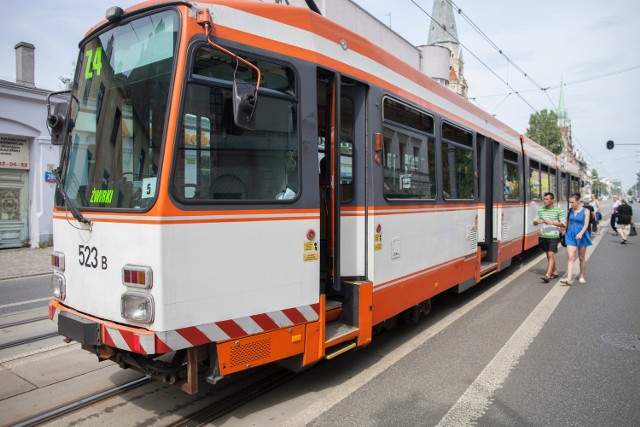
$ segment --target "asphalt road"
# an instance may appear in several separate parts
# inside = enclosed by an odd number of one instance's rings
[[[41,307],[46,307],[52,295],[50,289],[51,277],[50,273],[45,275],[35,276],[20,278],[0,280],[0,316]]]

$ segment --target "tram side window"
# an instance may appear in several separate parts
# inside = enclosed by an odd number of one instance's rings
[[[417,110],[389,99],[385,99],[383,113],[385,121],[383,129],[384,151],[384,196],[390,199],[435,199],[436,191],[435,140],[433,136],[423,134],[427,132],[433,134],[433,118]]]
[[[518,155],[513,151],[505,149],[504,151],[503,168],[503,175],[504,197],[504,201],[519,201],[520,197],[518,161]]]
[[[231,81],[235,67],[235,61],[220,52],[205,48],[196,50],[193,73],[185,93],[183,121],[181,127],[182,135],[177,144],[173,185],[178,196],[184,200],[241,201],[287,200],[295,198],[299,190],[297,112],[296,98],[292,95],[295,84],[292,71],[284,66],[261,61],[254,61],[263,74],[255,112],[255,130],[238,129],[233,122]],[[239,67],[238,75],[249,81],[253,78],[243,67]]]
[[[444,122],[442,129],[442,151],[443,195],[445,199],[474,199],[474,173],[473,150],[473,137],[471,133]]]
[[[549,191],[554,194],[556,200],[560,200],[559,195],[557,191],[556,170],[557,169],[551,168],[550,167],[549,176]]]
[[[530,200],[542,200],[541,194],[540,173],[540,169],[539,163],[532,160],[530,163],[530,173],[529,177],[530,195]]]
[[[543,195],[548,192],[550,191],[549,172],[549,167],[545,165],[541,165],[541,194]]]
[[[558,190],[559,195],[558,193],[557,199],[560,200],[564,200],[569,198],[566,197],[567,187],[567,177],[566,173],[562,172],[561,174],[561,178],[560,187]]]

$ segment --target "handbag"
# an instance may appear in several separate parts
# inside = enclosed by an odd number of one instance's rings
[[[560,237],[560,242],[563,247],[566,247],[567,245],[565,239],[565,234],[562,234]]]
[[[630,229],[629,236],[636,236],[637,234],[637,230],[636,232],[635,226],[632,225]]]

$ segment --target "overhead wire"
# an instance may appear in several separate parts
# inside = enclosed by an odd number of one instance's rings
[[[536,87],[536,89],[520,91],[516,90],[473,52],[467,46],[462,43],[441,23],[437,21],[415,1],[411,0],[414,5],[447,33],[463,48],[468,52],[504,84],[513,91],[508,93],[483,96],[482,98],[494,96],[500,96],[504,97],[495,108],[499,107],[510,95],[515,94],[527,105],[535,112],[539,111],[531,105],[521,94],[537,91],[542,91],[549,101],[555,111],[557,108],[549,94],[549,90],[565,86],[583,83],[631,71],[640,68],[640,65],[633,66],[576,80],[545,87],[540,84],[528,73],[512,60],[506,54],[453,0],[446,0],[453,8],[471,27],[475,31],[494,49],[506,60],[509,65],[519,72]],[[572,140],[578,145],[581,153],[583,153],[593,160],[593,164],[601,164],[583,145],[572,131]],[[483,108],[478,101],[479,96],[468,98]]]
[[[636,65],[622,69],[600,74],[593,76],[587,77],[573,81],[565,82],[559,84],[546,87],[544,90],[549,90],[556,89],[562,86],[567,86],[584,83],[603,78],[635,70],[640,69],[640,65]],[[474,99],[481,98],[486,98],[503,96],[513,94],[510,92],[506,93],[502,93],[487,95],[481,95],[473,97]],[[524,90],[518,91],[521,93],[527,93],[536,91],[534,88],[529,90]]]
[[[539,90],[543,91],[551,104],[555,111],[556,106],[544,87],[531,77],[532,76],[507,56],[505,52],[494,42],[483,31],[453,0],[446,0],[471,27],[476,32],[507,61],[507,63],[517,70]]]
[[[477,60],[504,84],[511,89],[514,93],[516,95],[535,112],[537,111],[527,100],[506,81],[500,76],[489,66],[472,51],[465,45],[461,42],[452,34],[447,30],[447,28],[437,21],[424,9],[414,0],[410,0],[415,6],[431,19],[438,25],[448,34],[463,48]]]

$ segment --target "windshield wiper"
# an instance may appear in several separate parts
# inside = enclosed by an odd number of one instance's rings
[[[56,183],[63,197],[64,201],[71,212],[74,218],[81,223],[91,225],[92,223],[91,221],[86,219],[75,205],[71,200],[66,192],[60,178],[59,173],[59,167],[52,170]]]

